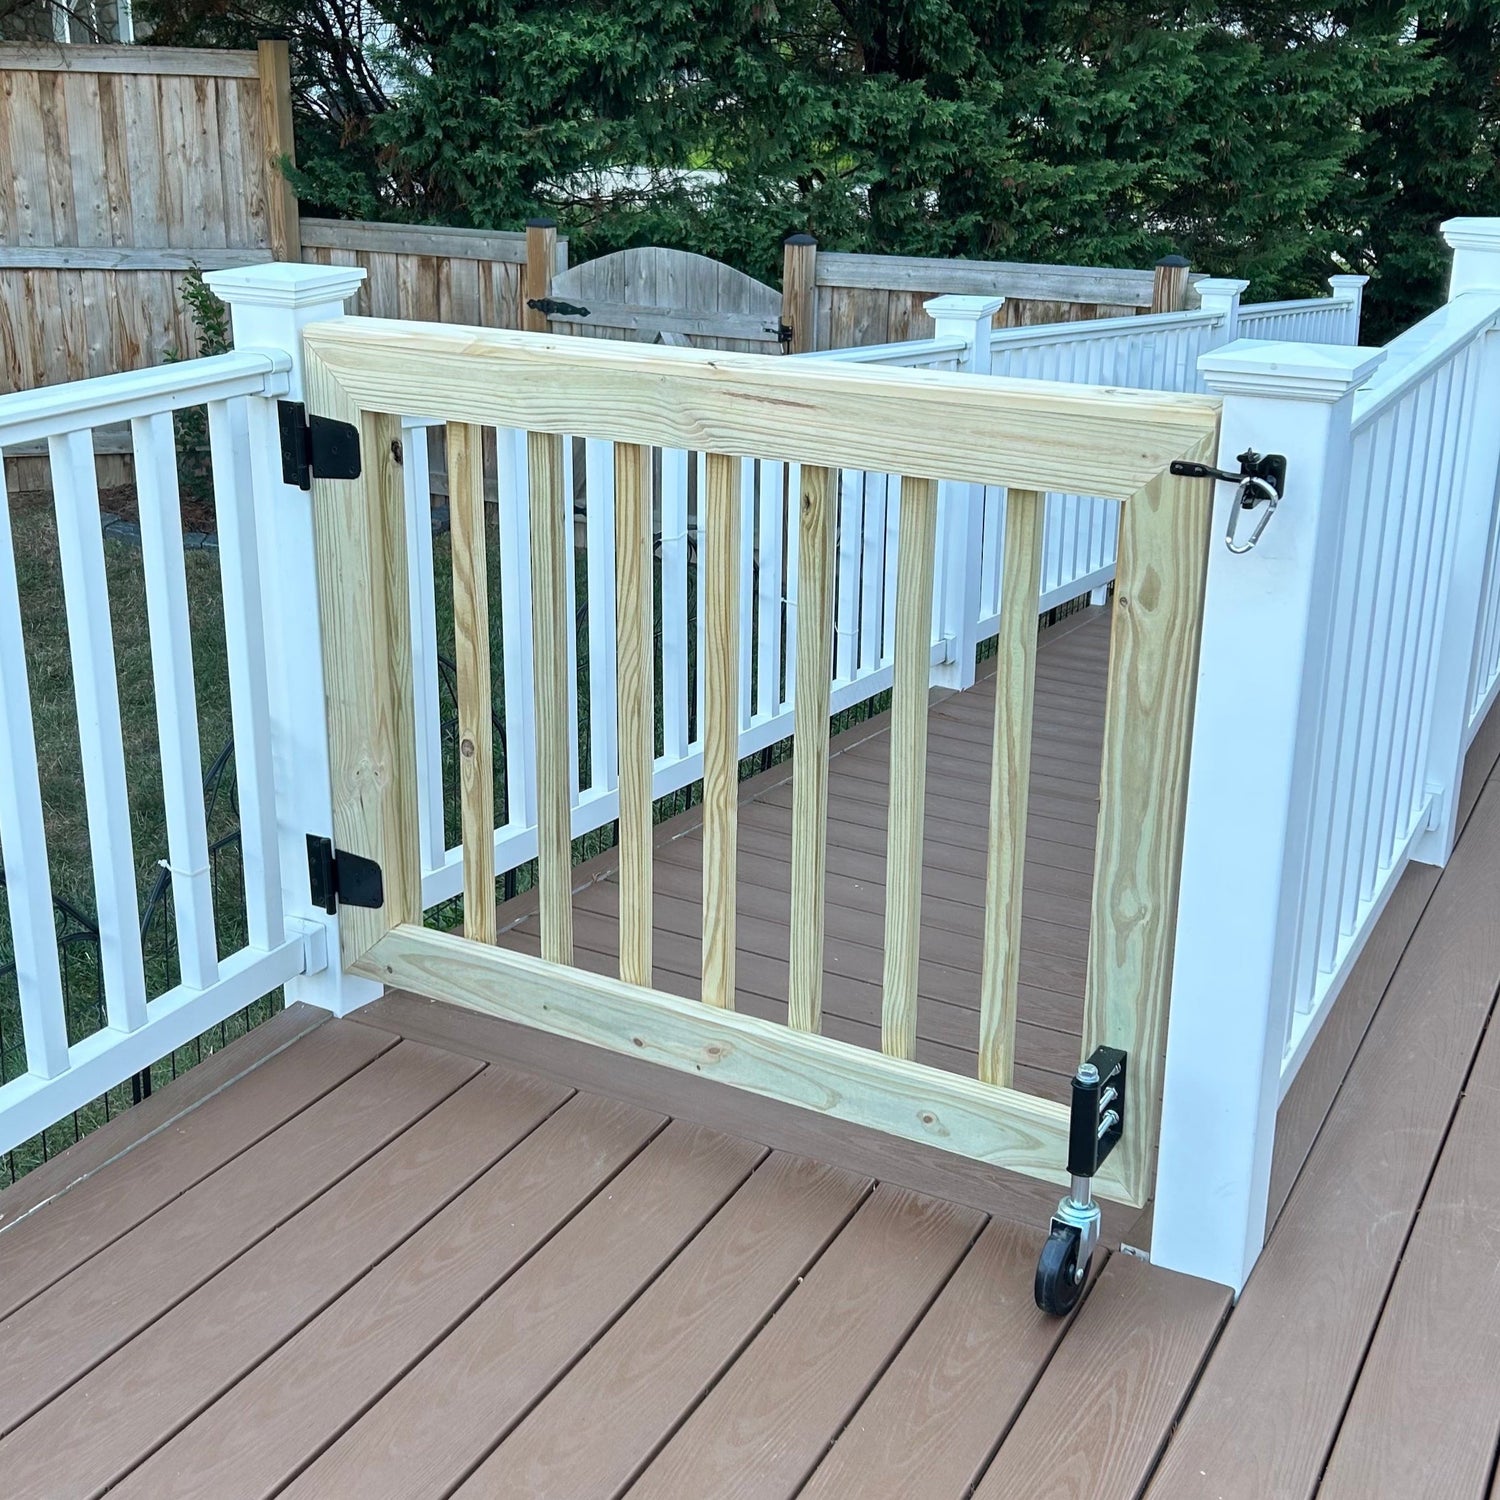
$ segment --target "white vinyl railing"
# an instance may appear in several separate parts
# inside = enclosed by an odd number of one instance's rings
[[[1362,289],[1367,278],[1360,276],[1335,276],[1329,278],[1333,294],[1327,298],[1290,300],[1241,306],[1238,313],[1236,336],[1269,341],[1289,341],[1351,346],[1359,343],[1359,333]]]
[[[284,392],[289,359],[254,351],[226,355],[0,398],[0,449],[46,439],[75,703],[74,729],[66,744],[42,747],[50,758],[76,751],[85,799],[105,1015],[68,1014],[58,950],[47,811],[44,806],[10,503],[0,485],[0,837],[27,1071],[0,1086],[0,1151],[9,1150],[304,970],[304,941],[284,916],[275,815],[259,540],[249,456],[248,403]],[[176,946],[175,966],[147,963],[142,944],[138,851],[133,841],[121,707],[93,441],[94,427],[128,420],[132,435],[150,654]],[[173,412],[187,406],[207,406],[243,867],[243,941],[228,944],[216,913],[210,863]]]
[[[1263,1244],[1278,1104],[1296,1080],[1403,871],[1412,860],[1444,864],[1455,843],[1465,751],[1495,690],[1497,482],[1500,478],[1500,220],[1456,220],[1443,227],[1455,255],[1449,302],[1384,349],[1239,341],[1201,361],[1208,388],[1224,398],[1218,465],[1247,448],[1286,457],[1286,493],[1256,547],[1237,554],[1223,544],[1237,505],[1233,487],[1219,484],[1207,574],[1172,984],[1152,1260],[1240,1288]]]

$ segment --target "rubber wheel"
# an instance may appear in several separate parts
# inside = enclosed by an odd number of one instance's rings
[[[1075,1307],[1081,1295],[1085,1278],[1077,1275],[1080,1237],[1076,1229],[1057,1227],[1052,1230],[1042,1250],[1035,1274],[1034,1295],[1037,1307],[1052,1316],[1064,1316]]]

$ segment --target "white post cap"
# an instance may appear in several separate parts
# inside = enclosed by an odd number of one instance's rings
[[[945,294],[926,300],[923,305],[924,311],[934,319],[976,321],[982,318],[991,317],[1004,305],[1005,297],[996,295],[979,295]]]
[[[1221,394],[1253,395],[1332,404],[1364,383],[1386,358],[1386,351],[1378,348],[1270,342],[1242,339],[1199,357],[1198,368],[1209,390]]]
[[[1200,298],[1211,297],[1222,297],[1229,298],[1241,296],[1251,283],[1247,279],[1202,277],[1193,284]]]
[[[1464,292],[1476,290],[1500,291],[1500,217],[1462,217],[1448,220],[1441,225],[1441,234],[1454,253],[1450,278],[1449,300]]]
[[[1367,275],[1353,274],[1337,274],[1327,277],[1327,283],[1336,295],[1345,294],[1358,294],[1371,278]]]
[[[367,276],[366,270],[358,267],[308,265],[294,262],[273,262],[210,272],[204,278],[206,284],[224,301],[232,306],[261,306],[294,309],[336,301],[341,303],[354,294]]]

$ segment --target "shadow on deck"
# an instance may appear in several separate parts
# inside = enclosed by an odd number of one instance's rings
[[[294,1007],[0,1195],[0,1475],[8,1496],[249,1496],[785,1497],[1072,1498],[1485,1497],[1500,1440],[1500,1385],[1485,1376],[1500,1348],[1494,1134],[1500,1127],[1500,1043],[1489,1026],[1499,974],[1500,716],[1493,716],[1470,757],[1461,844],[1446,871],[1409,870],[1281,1112],[1270,1244],[1236,1311],[1224,1291],[1109,1252],[1072,1321],[1044,1319],[1029,1298],[1042,1218],[1014,1224],[961,1197],[912,1188],[910,1159],[880,1139],[857,1149],[824,1120],[792,1130],[715,1084],[664,1103],[657,1070],[579,1048],[537,1051],[518,1027],[396,995],[343,1022]],[[1082,630],[1046,649],[1047,670],[1098,671],[1099,636]],[[962,699],[934,713],[934,746],[964,727]],[[778,808],[775,790],[746,787],[752,808]]]

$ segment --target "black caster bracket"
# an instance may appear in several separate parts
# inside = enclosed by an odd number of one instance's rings
[[[1092,1179],[1123,1133],[1126,1099],[1126,1053],[1118,1048],[1099,1047],[1078,1069],[1072,1084],[1068,1169],[1073,1183],[1051,1219],[1049,1235],[1039,1259],[1034,1284],[1036,1306],[1052,1316],[1069,1314],[1079,1301],[1099,1234],[1100,1210],[1092,1195]]]

